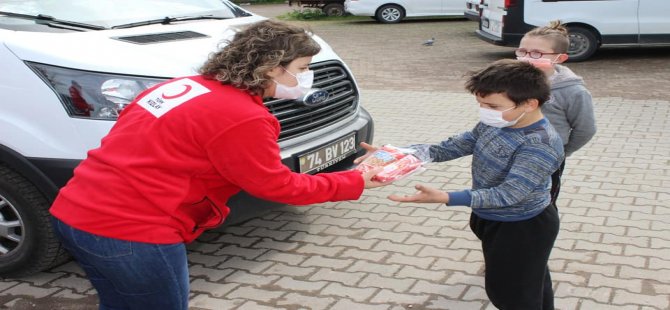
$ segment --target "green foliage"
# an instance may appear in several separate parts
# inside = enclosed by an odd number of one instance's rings
[[[233,3],[240,4],[250,3],[251,4],[263,4],[286,3],[286,0],[232,0]]]
[[[348,14],[341,16],[327,16],[321,9],[313,8],[305,8],[301,10],[294,10],[291,12],[277,16],[278,19],[285,20],[315,21],[317,20],[322,21],[332,21],[355,20],[367,20],[367,17],[355,16]]]
[[[297,20],[315,20],[324,19],[328,16],[320,9],[311,9],[307,8],[300,10],[293,10],[293,11],[280,16],[278,16],[282,19]]]

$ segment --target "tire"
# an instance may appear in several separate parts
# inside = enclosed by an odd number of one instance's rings
[[[339,3],[332,3],[324,6],[322,10],[328,16],[343,16],[345,13],[345,9],[343,4]]]
[[[576,62],[585,60],[591,57],[599,47],[599,42],[595,33],[585,28],[579,27],[571,27],[568,29],[570,42],[568,50],[569,61]]]
[[[34,185],[14,171],[4,165],[0,164],[0,277],[19,277],[29,275],[67,261],[69,257],[53,232],[48,210],[50,205],[48,201]]]
[[[385,5],[378,9],[376,14],[376,18],[379,22],[384,23],[397,23],[401,21],[405,16],[403,8],[397,5],[388,4],[390,5]]]

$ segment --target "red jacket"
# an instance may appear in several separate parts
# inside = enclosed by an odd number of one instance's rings
[[[363,191],[364,183],[359,172],[355,171],[309,175],[294,173],[281,163],[280,152],[277,140],[280,130],[279,122],[264,106],[261,98],[215,81],[196,76],[172,80],[147,90],[125,109],[107,136],[103,138],[100,147],[89,152],[87,158],[75,169],[73,178],[60,191],[50,210],[55,217],[78,229],[103,236],[125,240],[162,244],[192,241],[206,229],[221,224],[229,212],[227,200],[242,189],[257,197],[289,204],[302,205],[330,201],[358,199]]]

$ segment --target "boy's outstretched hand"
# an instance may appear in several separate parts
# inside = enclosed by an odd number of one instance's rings
[[[429,203],[449,203],[449,196],[446,192],[433,188],[420,184],[419,184],[414,187],[419,191],[412,195],[397,195],[393,194],[387,197],[391,200],[399,202],[406,202]]]

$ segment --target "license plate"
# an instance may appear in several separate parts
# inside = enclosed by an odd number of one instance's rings
[[[328,145],[308,153],[299,156],[299,169],[300,173],[318,172],[340,161],[355,152],[355,133],[353,133]]]
[[[489,19],[482,19],[482,28],[488,28],[489,26]]]

